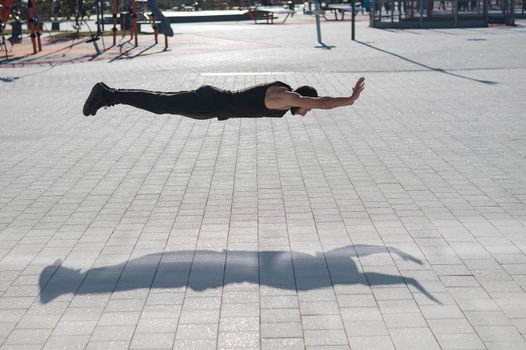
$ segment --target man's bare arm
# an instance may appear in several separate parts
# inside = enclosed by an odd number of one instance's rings
[[[303,107],[311,109],[331,109],[339,107],[348,106],[354,103],[355,99],[351,97],[316,97],[318,98],[306,97],[301,96],[298,98],[293,98],[292,105],[299,107]]]
[[[361,77],[357,82],[353,90],[353,94],[348,97],[312,97],[302,96],[294,92],[290,92],[284,91],[282,95],[283,100],[282,103],[293,107],[302,107],[310,109],[331,109],[344,106],[352,105],[359,97],[365,86],[365,78]]]

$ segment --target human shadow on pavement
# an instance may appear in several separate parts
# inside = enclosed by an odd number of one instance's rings
[[[20,78],[18,77],[6,76],[4,77],[0,76],[0,82],[3,82],[8,83],[13,82],[18,79]]]
[[[80,41],[74,41],[69,45],[60,48],[45,54],[41,54],[35,55],[31,54],[27,54],[10,58],[6,60],[0,61],[0,65],[3,63],[8,63],[15,62],[19,60],[25,60],[21,63],[25,63],[43,61],[42,59],[52,57],[58,55],[62,55],[59,57],[65,57],[70,50],[76,46],[86,43],[86,41],[82,40]]]
[[[445,69],[432,67],[424,64],[405,57],[390,51],[376,47],[368,43],[360,41],[355,41],[358,43],[373,49],[393,56],[405,61],[416,65],[424,68],[428,70],[442,73],[459,78],[465,79],[489,85],[494,85],[498,84],[498,82],[486,80],[477,79],[464,76],[459,74],[453,73]]]
[[[142,48],[142,51],[136,52],[138,50],[142,47],[136,47],[131,44],[131,39],[127,41],[123,43],[118,45],[120,53],[107,62],[110,63],[116,62],[122,60],[130,60],[139,57],[143,57],[153,55],[161,54],[165,52],[169,51],[169,49],[164,49],[161,51],[156,51],[147,53],[146,52],[161,44],[154,42],[146,47]],[[126,50],[125,45],[131,46]]]
[[[151,254],[132,259],[118,264],[91,268],[84,272],[64,266],[60,260],[44,268],[40,275],[40,301],[45,304],[65,294],[85,295],[144,289],[163,289],[188,288],[198,291],[239,283],[257,284],[282,289],[305,291],[334,286],[357,285],[370,286],[393,285],[406,285],[415,289],[434,302],[440,303],[414,278],[375,272],[361,272],[355,260],[369,255],[382,253],[395,255],[402,259],[419,265],[423,264],[420,260],[393,247],[365,245],[350,245],[323,253],[310,254],[292,251],[249,251],[225,250],[221,251],[199,250],[185,250]]]

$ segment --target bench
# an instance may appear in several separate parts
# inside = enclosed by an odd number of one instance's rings
[[[155,43],[157,44],[158,42],[158,33],[164,34],[165,50],[169,49],[168,48],[168,38],[166,34],[162,32],[162,27],[158,25],[162,22],[158,20],[152,21],[153,20],[149,16],[145,14],[146,20],[136,21],[137,27],[137,33],[141,32],[141,25],[146,24],[151,25],[154,32]],[[154,22],[156,26],[156,28],[153,28],[153,27]]]
[[[343,22],[344,18],[345,12],[351,12],[352,8],[351,4],[347,3],[348,4],[327,4],[326,8],[323,9],[333,12],[335,17],[335,20],[338,21],[338,13],[342,14],[341,15],[341,19]],[[356,2],[355,5],[355,14],[360,11],[363,13],[363,10],[361,2]],[[328,20],[325,16],[323,17],[327,20]]]
[[[141,26],[144,25],[152,25],[152,21],[150,20],[139,20],[135,23],[137,23],[137,31],[140,32],[141,32]],[[161,22],[157,20],[155,22],[156,26],[157,25]]]
[[[282,14],[287,14],[282,23],[285,23],[289,16],[294,14],[296,12],[295,10],[287,9],[280,7],[256,7],[248,10],[245,14],[249,16],[254,22],[254,23],[258,24],[257,19],[263,17],[266,21],[267,24],[273,24],[275,19],[279,18],[275,15]]]

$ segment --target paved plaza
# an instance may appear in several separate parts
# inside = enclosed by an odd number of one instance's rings
[[[123,54],[90,61],[81,57],[86,48],[55,53],[54,62],[41,65],[31,61],[0,65],[0,349],[400,349],[526,349],[526,45],[526,21],[515,27],[425,30],[382,30],[369,28],[363,17],[357,24],[357,42],[350,41],[350,22],[322,21],[323,42],[332,49],[317,48],[314,19],[299,14],[282,25],[255,25],[251,22],[175,25],[169,51],[148,48],[147,38],[137,50],[124,46]],[[279,79],[293,86],[313,84],[322,95],[349,95],[356,80],[363,75],[367,79],[364,93],[355,106],[275,119],[241,119],[196,121],[178,116],[156,115],[121,105],[100,111],[96,117],[82,117],[82,105],[93,84],[101,80],[114,87],[171,91],[191,89],[207,83],[232,90]]]

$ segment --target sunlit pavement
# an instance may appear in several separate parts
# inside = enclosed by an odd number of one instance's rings
[[[136,49],[119,37],[118,54],[93,58],[93,46],[84,44],[53,60],[0,65],[0,338],[1,349],[122,349],[129,348],[242,349],[526,349],[526,98],[526,22],[516,27],[425,30],[381,30],[369,28],[364,17],[357,24],[357,43],[350,40],[350,22],[322,21],[323,49],[317,42],[313,18],[298,15],[281,25],[256,25],[250,22],[175,25],[169,51],[148,45],[148,35]],[[266,81],[281,80],[293,86],[313,84],[321,95],[347,95],[359,76],[366,76],[366,90],[355,106],[275,119],[241,119],[198,121],[177,116],[158,116],[122,105],[99,111],[96,117],[83,118],[81,108],[93,84],[101,80],[111,86],[171,91],[193,89],[205,83],[233,90]]]

